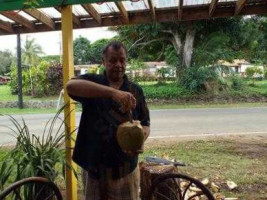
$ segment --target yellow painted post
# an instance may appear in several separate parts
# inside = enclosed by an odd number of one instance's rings
[[[64,116],[67,117],[66,124],[67,124],[66,128],[69,131],[65,131],[71,133],[75,128],[75,105],[71,101],[70,97],[68,95],[65,87],[69,79],[73,77],[74,73],[73,50],[73,41],[72,18],[72,6],[67,6],[61,9],[62,17],[62,31],[63,53],[63,73],[64,95],[64,102],[69,103],[65,108],[64,112]],[[66,170],[66,190],[67,200],[77,200],[77,180],[72,170],[67,167]],[[74,141],[67,137],[65,139],[66,156],[66,160],[76,171],[77,167],[72,160],[72,154],[74,145]],[[72,134],[73,139],[74,138],[75,134]]]

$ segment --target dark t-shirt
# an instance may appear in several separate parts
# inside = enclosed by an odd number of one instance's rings
[[[129,120],[128,115],[120,112],[120,107],[118,103],[109,98],[86,98],[71,95],[71,98],[81,103],[82,105],[82,113],[77,137],[73,155],[73,160],[84,169],[88,170],[90,176],[97,179],[106,177],[116,179],[124,176],[132,172],[136,168],[138,161],[138,156],[130,156],[124,153],[119,146],[116,140],[116,132],[118,125]],[[143,92],[140,86],[129,81],[125,75],[124,78],[124,82],[119,90],[131,92],[135,96],[137,103],[136,108],[132,110],[133,120],[139,120],[143,126],[150,126],[150,120],[149,113]],[[91,81],[108,86],[109,84],[105,75],[86,74],[78,77],[75,79],[82,79]]]

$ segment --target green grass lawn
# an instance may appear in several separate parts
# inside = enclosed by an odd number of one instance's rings
[[[12,101],[16,101],[18,100],[18,96],[16,95],[12,95],[11,92],[10,87],[7,85],[0,85],[0,102]],[[23,98],[24,101],[33,100],[54,100],[58,98],[58,96],[47,97],[37,98],[32,98],[34,97],[24,95]]]
[[[262,80],[264,81],[257,81],[255,82],[255,86],[249,86],[249,89],[250,91],[255,93],[258,94],[262,95],[267,96],[267,80]]]

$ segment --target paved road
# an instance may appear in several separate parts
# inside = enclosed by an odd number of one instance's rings
[[[189,109],[167,110],[155,110],[151,111],[151,137],[157,138],[164,137],[173,137],[177,136],[184,137],[188,136],[216,134],[216,135],[227,134],[254,134],[256,133],[267,134],[267,107],[260,107],[258,108],[223,108],[201,109]],[[23,117],[27,123],[31,131],[36,134],[41,135],[47,120],[54,116],[50,114],[33,114],[29,115],[23,115]],[[0,144],[5,144],[14,143],[14,139],[6,133],[12,133],[2,126],[11,126],[10,121],[5,117],[0,116]],[[17,119],[21,120],[21,115],[12,115]],[[80,114],[77,114],[77,123],[79,119]]]

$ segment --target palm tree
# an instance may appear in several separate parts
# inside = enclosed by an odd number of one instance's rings
[[[22,50],[22,62],[24,65],[31,66],[37,65],[40,58],[39,56],[44,53],[43,52],[41,46],[35,43],[35,39],[28,39],[28,37],[27,36],[26,41],[24,47]]]

